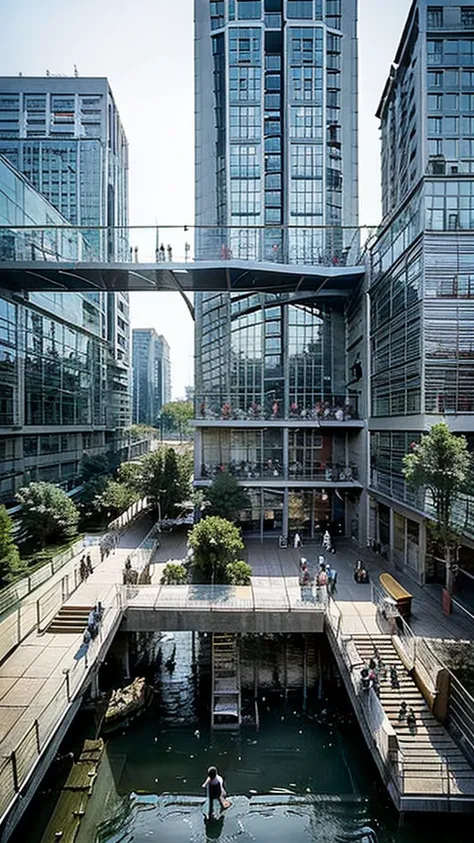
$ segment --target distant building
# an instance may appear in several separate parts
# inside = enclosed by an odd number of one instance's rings
[[[163,406],[171,400],[171,374],[169,346],[163,335],[158,335],[154,329],[133,329],[132,334],[133,388],[133,408],[132,417],[134,423],[151,425],[156,426]]]
[[[185,386],[185,400],[190,402],[194,401],[194,397],[195,393],[194,385],[187,385],[189,386]]]
[[[101,226],[102,230],[84,231],[84,253],[93,257],[105,257],[112,261],[128,259],[128,143],[107,78],[71,77],[0,77],[0,155],[4,155],[16,169],[25,175],[36,190],[71,224],[93,229]],[[128,293],[107,294],[107,315],[104,325],[109,346],[107,361],[107,428],[118,431],[131,422],[130,334]],[[52,215],[46,215],[45,225],[54,225]]]

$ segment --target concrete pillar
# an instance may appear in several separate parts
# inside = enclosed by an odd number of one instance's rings
[[[289,535],[289,492],[288,487],[285,487],[284,492],[283,501],[282,524],[282,533],[287,539]]]
[[[202,476],[202,430],[197,426],[194,431],[194,464],[195,478],[199,480]]]
[[[129,642],[129,636],[125,635],[123,638],[123,644],[121,654],[121,666],[124,678],[124,679],[129,680],[130,678],[130,665]]]
[[[90,696],[92,700],[96,700],[98,698],[100,691],[98,670],[93,674],[90,689]]]

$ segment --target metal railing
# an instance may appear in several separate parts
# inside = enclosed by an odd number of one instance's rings
[[[317,467],[317,464],[310,468],[304,467],[300,464],[291,463],[285,472],[279,460],[268,460],[265,464],[251,461],[244,461],[238,462],[233,460],[228,463],[223,462],[218,464],[204,463],[194,479],[203,480],[213,479],[222,472],[227,472],[237,479],[252,480],[250,479],[299,480],[316,481],[330,483],[354,482],[358,480],[358,467],[353,463],[346,465],[339,463],[327,463],[323,466]]]
[[[303,586],[290,586],[285,584],[280,587],[269,590],[266,586],[198,585],[187,584],[174,586],[162,585],[125,585],[125,602],[128,609],[169,610],[177,610],[181,612],[204,611],[213,612],[244,611],[252,613],[270,611],[289,612],[315,610],[321,612],[325,611],[328,599],[327,588],[313,585]]]
[[[205,419],[211,421],[229,421],[292,420],[299,423],[310,422],[314,424],[355,421],[359,419],[358,402],[358,395],[324,395],[315,397],[309,396],[298,401],[291,399],[287,408],[283,401],[279,401],[273,391],[261,396],[261,400],[249,400],[249,396],[221,392],[219,393],[204,393],[196,396],[195,403],[196,420]]]
[[[151,505],[148,498],[145,497],[135,502],[125,511],[119,516],[109,523],[107,527],[108,531],[121,531],[139,515],[146,511]]]
[[[367,250],[376,233],[376,227],[312,226],[120,226],[0,226],[0,262],[60,262],[168,264],[184,264],[199,261],[262,261],[280,264],[341,267],[358,265],[363,262]]]
[[[0,762],[0,824],[5,813],[30,776],[40,756],[48,745],[70,706],[86,684],[88,672],[94,666],[110,636],[114,634],[123,610],[123,597],[121,588],[113,586],[102,598],[105,611],[97,636],[90,644],[82,657],[63,670],[63,678],[59,679],[57,687],[52,697],[35,718],[26,728],[24,735],[9,749],[8,753]]]

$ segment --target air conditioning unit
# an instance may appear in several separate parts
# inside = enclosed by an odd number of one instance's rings
[[[450,165],[450,174],[453,175],[457,175],[459,172],[459,166],[456,164],[452,164],[454,165]]]

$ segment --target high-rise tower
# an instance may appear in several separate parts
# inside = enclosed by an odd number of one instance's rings
[[[342,266],[352,260],[351,250],[358,241],[357,124],[357,0],[196,0],[196,256],[200,259],[262,261],[283,290],[285,278],[278,265],[316,264]],[[357,533],[359,421],[357,389],[349,388],[349,369],[357,358],[360,330],[352,329],[343,296],[305,292],[292,297],[252,293],[196,295],[196,484],[207,485],[219,470],[230,470],[248,490],[251,506],[241,517],[242,527],[261,533],[304,529],[310,536],[329,525],[336,531]]]

